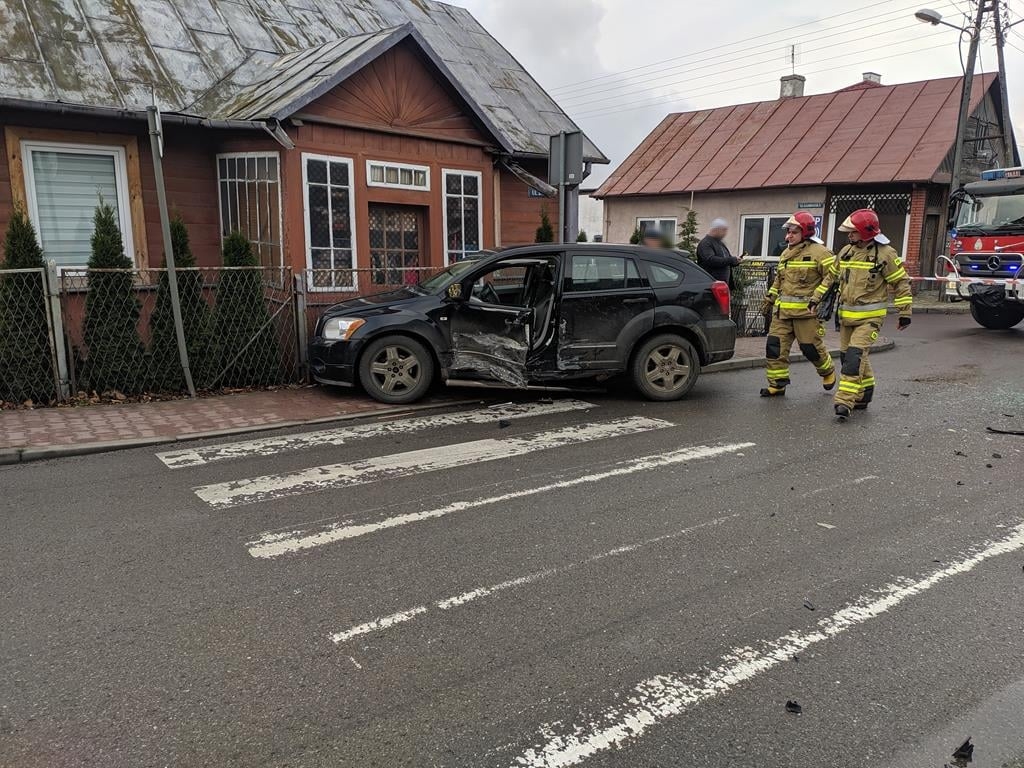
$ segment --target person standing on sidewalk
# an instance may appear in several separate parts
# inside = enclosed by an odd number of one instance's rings
[[[711,275],[715,280],[727,283],[733,289],[732,269],[740,264],[741,259],[733,256],[723,242],[728,230],[728,223],[723,218],[716,218],[711,223],[708,234],[698,244],[696,250],[697,264]]]
[[[835,415],[840,422],[848,421],[853,410],[865,410],[872,400],[875,388],[875,377],[869,361],[870,346],[877,340],[887,314],[889,287],[895,290],[894,302],[899,314],[898,328],[901,332],[911,324],[912,299],[910,278],[896,251],[889,244],[889,239],[881,232],[878,216],[872,209],[861,209],[854,212],[840,225],[839,230],[848,234],[849,244],[841,250],[833,267],[833,276],[839,280],[839,318],[841,334],[840,342],[842,365],[841,378],[834,402]]]
[[[827,392],[836,386],[836,373],[832,359],[824,343],[825,327],[817,315],[817,306],[834,280],[832,270],[835,258],[816,235],[815,218],[805,210],[792,214],[784,226],[787,247],[781,255],[774,282],[768,291],[762,310],[772,317],[766,344],[766,374],[768,386],[760,391],[762,397],[783,396],[790,381],[789,354],[795,340],[805,358],[813,364]]]

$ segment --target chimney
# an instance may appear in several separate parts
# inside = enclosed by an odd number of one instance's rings
[[[793,74],[781,77],[781,87],[780,98],[801,97],[804,95],[804,87],[806,80],[805,76]]]
[[[881,76],[879,73],[871,72],[863,72],[863,81],[872,83],[877,84],[881,84]]]

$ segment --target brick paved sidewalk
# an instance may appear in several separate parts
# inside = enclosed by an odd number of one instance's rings
[[[313,387],[249,392],[206,398],[142,403],[100,404],[87,406],[0,411],[0,464],[73,452],[80,453],[205,436],[328,421],[437,407],[457,402],[454,398],[434,398],[424,405],[399,407],[383,405],[361,394]]]

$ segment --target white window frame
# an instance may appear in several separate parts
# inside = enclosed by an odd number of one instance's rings
[[[366,186],[429,192],[431,189],[431,175],[429,166],[417,165],[380,160],[366,159]],[[400,175],[402,170],[409,170],[413,172],[415,179],[415,172],[421,171],[426,173],[426,185],[405,185],[400,183],[378,182],[372,181],[372,173],[371,168],[374,166],[382,166],[385,170],[385,178],[387,168],[393,168],[398,170]]]
[[[271,265],[270,269],[283,269],[289,266],[285,253],[283,223],[283,208],[282,197],[283,171],[280,153],[275,151],[267,152],[238,152],[220,153],[215,156],[216,181],[218,193],[218,215],[221,244],[231,232],[226,235],[223,218],[222,179],[220,175],[220,160],[225,159],[246,159],[250,158],[261,159],[275,159],[277,166],[278,229],[279,240],[277,244],[281,260],[279,265]]]
[[[665,222],[672,222],[672,234],[671,236],[674,240],[678,234],[678,218],[665,216],[645,216],[636,218],[636,227],[640,232],[642,237],[644,230],[643,223],[648,222],[654,222],[661,229],[660,225]]]
[[[329,163],[341,163],[348,166],[349,174],[349,206],[350,226],[352,234],[352,246],[351,244],[353,277],[351,286],[314,286],[310,280],[306,287],[309,292],[327,293],[358,292],[359,280],[357,254],[355,190],[354,160],[348,157],[304,152],[301,156],[302,170],[302,187],[305,239],[306,263],[308,271],[313,272],[312,258],[311,229],[309,206],[307,164],[309,160],[325,161]],[[329,196],[328,214],[332,216]]]
[[[120,146],[28,140],[22,140],[21,145],[21,152],[26,198],[29,216],[37,231],[41,233],[36,188],[31,151],[46,151],[70,154],[81,154],[111,156],[114,160],[118,221],[121,232],[125,255],[136,266],[134,235],[132,227],[128,187],[127,158],[125,148]],[[87,265],[59,265],[57,271],[85,269]]]
[[[738,233],[737,244],[737,251],[742,253],[743,249],[745,226],[747,220],[756,219],[761,220],[763,224],[762,239],[762,255],[751,257],[760,260],[777,261],[778,257],[772,256],[768,251],[770,227],[771,218],[787,220],[793,213],[789,213],[753,214],[745,214],[741,215]],[[824,216],[822,226],[824,227]]]
[[[482,180],[483,174],[479,171],[452,169],[442,169],[442,204],[444,247],[444,267],[450,266],[450,253],[448,245],[448,227],[447,198],[449,194],[447,190],[447,179],[449,175],[464,176],[474,176],[478,183],[478,192],[477,196],[478,204],[478,239],[481,251],[483,247],[483,185]],[[460,197],[464,199],[465,195],[461,193]]]

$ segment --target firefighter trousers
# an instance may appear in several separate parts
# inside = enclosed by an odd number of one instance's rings
[[[790,382],[790,352],[794,341],[798,344],[802,353],[815,367],[819,375],[824,379],[833,373],[834,365],[824,343],[825,331],[824,326],[818,318],[785,319],[773,316],[766,344],[766,375],[769,386],[778,389],[786,387]]]
[[[877,340],[882,323],[869,322],[861,325],[842,325],[840,331],[840,344],[842,365],[840,381],[834,400],[836,405],[844,405],[850,408],[866,408],[873,398],[875,383],[874,373],[869,360],[870,347]]]

